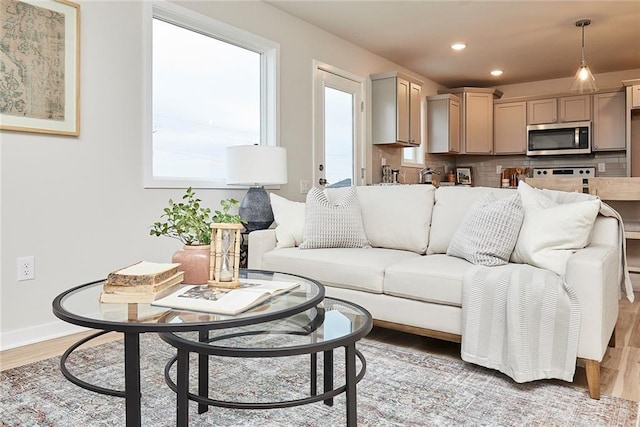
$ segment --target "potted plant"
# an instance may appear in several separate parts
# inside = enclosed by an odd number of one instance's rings
[[[232,208],[239,206],[239,201],[230,198],[221,200],[222,210],[216,210],[213,216],[211,226],[212,232],[212,236],[215,235],[214,250],[214,261],[213,276],[211,279],[210,284],[217,286],[228,287],[235,287],[239,285],[238,272],[239,257],[234,248],[239,247],[241,237],[240,232],[243,228],[243,224],[247,222],[238,214],[230,212]]]
[[[183,248],[173,254],[172,262],[182,264],[179,268],[184,274],[183,283],[196,284],[207,284],[209,277],[210,267],[209,263],[210,257],[211,229],[211,209],[201,206],[201,200],[197,198],[193,189],[189,187],[182,198],[181,202],[175,202],[169,198],[169,205],[161,216],[161,221],[156,222],[151,226],[150,234],[156,236],[164,236],[174,238],[183,243]]]

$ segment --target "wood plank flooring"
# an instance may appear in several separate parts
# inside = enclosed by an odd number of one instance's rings
[[[640,292],[635,292],[635,303],[630,303],[625,299],[620,301],[620,311],[616,329],[616,347],[608,349],[601,365],[601,393],[640,402]],[[6,370],[62,354],[68,347],[82,337],[93,333],[92,331],[0,352],[0,370]],[[415,335],[381,328],[374,328],[368,338],[425,352],[459,359],[460,344]],[[575,385],[587,389],[584,367],[578,367],[574,380]],[[109,333],[85,345],[95,345],[121,338],[121,334]]]

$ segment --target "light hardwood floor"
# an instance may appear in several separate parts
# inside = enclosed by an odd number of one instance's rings
[[[616,329],[616,347],[608,349],[601,366],[601,394],[615,396],[640,402],[640,292],[635,292],[635,303],[630,303],[625,299],[620,301],[620,311]],[[62,354],[69,346],[77,341],[83,336],[90,335],[93,331],[0,352],[0,371],[31,363]],[[460,344],[375,327],[368,337],[380,341],[411,348],[416,350],[448,357],[459,358]],[[573,383],[587,390],[586,375],[583,367],[578,367]],[[95,345],[121,338],[120,334],[110,333],[92,341],[89,345]]]

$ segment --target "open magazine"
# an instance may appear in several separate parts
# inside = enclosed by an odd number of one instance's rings
[[[299,286],[297,282],[276,281],[252,279],[240,279],[240,287],[232,289],[217,288],[206,285],[184,287],[169,295],[154,301],[151,305],[178,309],[199,311],[230,315],[241,313],[262,303],[272,297],[289,291]]]

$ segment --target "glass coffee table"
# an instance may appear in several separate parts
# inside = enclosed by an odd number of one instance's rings
[[[201,331],[208,334],[211,330],[234,328],[286,318],[313,308],[323,301],[325,292],[323,285],[315,280],[295,275],[256,270],[240,270],[240,277],[267,280],[288,281],[297,282],[300,286],[285,294],[276,297],[243,313],[231,316],[199,312],[173,310],[148,304],[136,304],[99,303],[99,298],[104,281],[98,281],[78,286],[62,293],[55,298],[52,305],[54,315],[66,322],[100,331],[81,340],[70,347],[61,357],[60,366],[62,374],[71,382],[81,387],[97,393],[126,398],[126,426],[141,426],[140,362],[140,334],[150,332],[157,333],[168,332]],[[85,382],[72,374],[66,367],[67,358],[81,345],[111,331],[121,332],[124,336],[125,382],[125,391],[109,389]]]
[[[163,332],[159,334],[160,338],[177,349],[177,356],[170,360],[165,368],[165,379],[170,388],[177,393],[177,425],[187,426],[189,421],[188,414],[189,399],[198,402],[198,413],[206,412],[209,406],[248,409],[262,409],[290,407],[322,401],[328,405],[333,405],[333,397],[344,392],[346,396],[346,426],[355,426],[357,422],[356,385],[363,377],[366,371],[365,357],[356,349],[356,342],[368,334],[372,328],[372,317],[364,308],[346,301],[330,298],[326,298],[314,308],[283,318],[229,329],[201,330],[197,332]],[[271,358],[310,355],[310,392],[308,396],[292,400],[264,402],[226,401],[209,398],[209,356],[240,358]],[[344,368],[344,384],[334,387],[334,349],[345,347]],[[189,374],[189,353],[198,353],[197,393],[190,393]],[[323,393],[318,394],[318,353],[323,353]],[[222,366],[217,376],[221,384],[224,380],[224,368],[230,361],[215,359]],[[175,383],[171,377],[171,367],[176,364]],[[360,360],[360,369],[357,373],[356,357]],[[251,376],[247,375],[246,382],[251,381]],[[286,363],[296,363],[289,359]]]

